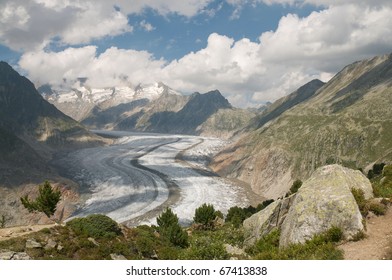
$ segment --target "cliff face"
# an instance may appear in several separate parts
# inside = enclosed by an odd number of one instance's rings
[[[392,55],[386,55],[355,63],[346,67],[330,81],[319,89],[309,98],[282,112],[279,116],[261,124],[259,128],[248,129],[237,142],[218,155],[212,164],[214,170],[226,176],[238,178],[251,184],[254,191],[269,198],[276,198],[285,194],[294,180],[298,178],[302,180],[307,179],[314,170],[326,164],[337,163],[354,168],[358,167],[364,168],[378,161],[392,161],[392,155],[392,87]],[[272,108],[277,106],[272,104]]]

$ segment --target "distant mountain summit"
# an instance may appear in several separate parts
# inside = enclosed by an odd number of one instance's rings
[[[49,85],[44,85],[38,88],[38,90],[45,99],[54,105],[63,112],[74,119],[80,121],[88,117],[94,109],[96,110],[105,110],[119,105],[141,100],[151,101],[157,99],[163,94],[181,95],[161,82],[160,82],[149,85],[139,85],[135,87],[129,86],[102,88],[92,88],[85,84],[84,84],[77,88],[70,89],[54,88]]]
[[[152,115],[149,121],[150,123],[147,129],[156,132],[167,132],[176,133],[195,134],[197,128],[205,122],[210,117],[221,109],[231,109],[232,107],[226,98],[217,90],[211,91],[204,94],[194,93],[189,99],[182,109],[177,112],[170,112],[166,111],[162,112],[158,112]]]
[[[140,131],[167,133],[202,134],[227,137],[237,130],[244,127],[254,114],[246,110],[234,109],[225,97],[217,90],[203,94],[197,93],[187,96],[181,94],[163,83],[159,82],[149,85],[139,85],[135,87],[115,87],[103,89],[92,89],[85,85],[79,88],[66,91],[59,89],[55,90],[47,85],[40,87],[39,90],[45,99],[56,106],[60,110],[90,128],[97,129]]]
[[[302,87],[288,96],[275,102],[263,113],[255,119],[252,126],[244,133],[239,141],[215,158],[213,165],[214,170],[224,175],[238,178],[251,184],[253,189],[260,194],[270,198],[276,198],[285,194],[295,179],[305,180],[319,167],[327,164],[336,163],[349,167],[365,169],[377,162],[392,162],[392,156],[392,86],[392,55],[385,55],[354,63],[346,67],[325,85],[318,81],[314,81]]]

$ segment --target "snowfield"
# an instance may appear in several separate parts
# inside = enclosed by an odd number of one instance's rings
[[[213,204],[216,209],[226,213],[229,208],[236,205],[245,207],[249,204],[244,191],[239,187],[210,172],[201,172],[196,169],[209,170],[205,165],[208,161],[209,157],[221,149],[226,143],[220,139],[178,135],[145,134],[125,132],[108,132],[109,135],[120,137],[110,146],[78,150],[58,160],[55,164],[66,170],[66,175],[79,183],[82,187],[82,194],[85,198],[85,203],[74,213],[74,217],[84,216],[94,213],[99,213],[107,215],[118,222],[122,222],[130,226],[155,223],[157,217],[166,207],[170,207],[178,216],[182,224],[186,225],[191,223],[195,209],[204,203]],[[182,151],[182,157],[175,157]],[[181,159],[188,161],[185,165]]]

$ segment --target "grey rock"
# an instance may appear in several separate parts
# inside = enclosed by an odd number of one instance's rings
[[[245,251],[242,249],[235,246],[233,246],[229,244],[224,244],[224,247],[227,253],[231,255],[239,256],[242,255],[246,255]]]
[[[245,220],[243,224],[245,232],[245,245],[250,246],[263,236],[268,234],[273,230],[280,227],[284,220],[295,197],[295,194],[289,197],[282,200],[278,200],[272,203],[262,210]]]
[[[127,260],[123,255],[119,254],[112,254],[114,253],[110,254],[111,259],[114,260]]]
[[[311,238],[315,235],[323,232],[334,226],[340,227],[343,231],[344,236],[347,240],[364,229],[362,222],[362,217],[357,204],[351,192],[352,188],[363,189],[366,198],[373,197],[370,181],[360,172],[352,170],[338,165],[329,165],[317,169],[308,180],[304,182],[295,197],[293,204],[290,208],[286,218],[283,222],[281,227],[280,246],[286,246],[291,243],[302,243]]]
[[[41,244],[35,240],[33,239],[28,239],[26,242],[26,248],[41,248],[43,247],[42,244]]]
[[[26,253],[25,252],[21,252],[5,251],[0,253],[0,260],[30,260],[30,256]]]
[[[15,252],[11,251],[7,251],[5,252],[1,252],[0,255],[0,260],[11,260],[15,254]]]
[[[13,260],[29,260],[31,259],[29,255],[27,253],[23,252],[18,252],[16,253],[15,253],[12,259]]]
[[[54,240],[50,239],[48,239],[47,243],[44,248],[47,250],[55,248],[57,245],[57,244]]]

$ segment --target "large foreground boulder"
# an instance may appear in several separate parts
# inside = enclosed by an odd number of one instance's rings
[[[364,229],[362,221],[362,217],[357,204],[351,192],[353,188],[363,190],[366,199],[373,197],[371,182],[359,171],[352,170],[338,165],[329,165],[317,169],[308,180],[304,182],[302,186],[296,194],[286,199],[277,201],[270,205],[265,209],[257,213],[244,221],[244,226],[247,237],[246,240],[247,245],[250,245],[275,228],[280,229],[280,246],[286,246],[291,243],[302,243],[311,238],[315,235],[323,232],[334,226],[341,228],[346,239],[348,239]]]
[[[364,190],[365,198],[372,198],[372,187],[369,181],[360,171],[356,171],[337,165],[328,165],[320,168],[314,172],[309,180],[305,181],[297,194],[284,222],[281,227],[280,246],[286,246],[291,243],[302,243],[315,235],[323,232],[334,226],[341,228],[346,239],[349,239],[359,232],[364,230],[361,213],[355,200],[351,192],[352,188]]]

